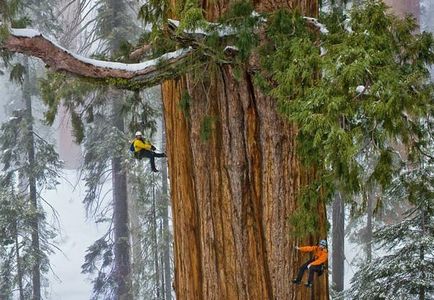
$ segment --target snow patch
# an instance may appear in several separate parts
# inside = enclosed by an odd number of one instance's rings
[[[235,30],[231,27],[227,26],[225,27],[218,23],[208,22],[206,22],[207,26],[209,29],[200,28],[200,27],[193,30],[184,30],[185,33],[190,34],[194,34],[206,36],[212,35],[210,34],[215,31],[217,32],[219,37],[224,37],[234,35],[236,34],[236,30]],[[172,19],[168,19],[168,23],[172,25],[177,28],[180,26],[180,21]]]
[[[21,29],[11,28],[10,31],[12,35],[19,37],[24,37],[33,38],[38,36],[42,36],[42,35],[39,31],[32,29]]]
[[[322,56],[326,55],[328,51],[327,50],[326,48],[322,47],[320,47],[320,56]]]
[[[235,52],[239,51],[238,47],[234,46],[227,46],[224,48],[224,52],[229,51],[235,51]]]
[[[351,21],[350,18],[346,18],[343,22],[345,30],[350,33],[354,33],[353,32],[351,25]]]
[[[356,92],[359,94],[363,93],[365,90],[366,89],[365,86],[361,85],[360,85],[356,87]]]
[[[92,59],[70,52],[63,48],[62,49],[67,52],[75,58],[85,63],[93,65],[99,67],[111,69],[122,70],[132,72],[136,72],[152,66],[155,66],[162,61],[173,59],[184,56],[192,50],[190,46],[189,48],[185,48],[179,49],[175,51],[167,53],[155,59],[150,60],[140,63],[130,64],[115,62],[104,61]],[[60,47],[59,44],[55,46]]]
[[[320,32],[324,34],[328,34],[329,32],[325,25],[319,22],[316,18],[308,17],[303,17],[305,20],[318,28],[319,28]]]

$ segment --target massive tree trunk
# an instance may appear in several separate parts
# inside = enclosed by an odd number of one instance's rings
[[[298,241],[291,237],[288,218],[297,206],[297,192],[315,176],[301,167],[296,152],[296,128],[278,114],[275,100],[262,94],[254,84],[248,69],[237,81],[231,66],[225,66],[209,74],[202,84],[195,85],[191,75],[180,80],[167,82],[162,86],[169,158],[175,245],[175,291],[178,299],[308,299],[309,290],[303,286],[295,286],[290,282],[300,265],[308,257],[299,255],[294,249],[297,244],[316,243],[319,236],[326,237],[324,204],[319,205],[316,212],[319,216],[318,235],[304,241]],[[287,6],[300,7],[305,15],[317,16],[318,8],[316,1],[256,1],[256,11],[273,10]],[[213,20],[227,8],[227,1],[203,1],[203,5],[208,19]],[[317,299],[328,299],[327,276],[315,280],[313,295]],[[192,97],[188,120],[179,108],[180,96],[183,91],[187,91]],[[200,138],[201,125],[206,118],[212,125],[212,134],[206,142]]]

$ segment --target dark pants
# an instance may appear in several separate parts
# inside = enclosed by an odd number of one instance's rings
[[[308,283],[312,283],[313,281],[314,272],[317,272],[319,276],[322,274],[323,270],[323,265],[315,265],[317,266],[312,266],[309,268]],[[308,261],[299,268],[299,271],[296,279],[297,281],[301,281],[302,278],[305,271],[310,263],[314,261],[313,259]]]
[[[155,164],[155,157],[165,157],[167,156],[163,153],[156,153],[152,151],[143,149],[135,153],[135,157],[138,159],[143,159],[141,158],[146,157],[150,159],[150,162],[152,171],[157,171]]]

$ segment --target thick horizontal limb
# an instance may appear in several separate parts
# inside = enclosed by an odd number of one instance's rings
[[[134,83],[135,86],[149,86],[173,77],[177,74],[176,70],[178,65],[182,63],[187,57],[193,53],[193,48],[180,49],[176,51],[165,54],[158,58],[139,63],[129,64],[89,59],[73,53],[63,48],[36,31],[28,29],[11,29],[11,33],[7,39],[2,43],[1,48],[14,52],[20,53],[39,58],[52,70],[58,72],[64,72],[81,77],[104,81],[116,82],[116,79],[122,79],[122,85],[128,86],[128,82]]]

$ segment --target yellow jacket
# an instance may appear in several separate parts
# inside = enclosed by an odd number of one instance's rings
[[[314,258],[315,260],[310,264],[315,266],[320,265],[328,261],[328,252],[326,248],[322,248],[318,246],[305,246],[303,247],[299,247],[299,250],[302,252],[313,252],[314,256]]]
[[[137,152],[138,152],[143,149],[146,150],[151,150],[152,148],[152,144],[150,142],[135,138],[133,142],[134,147],[134,151]]]

